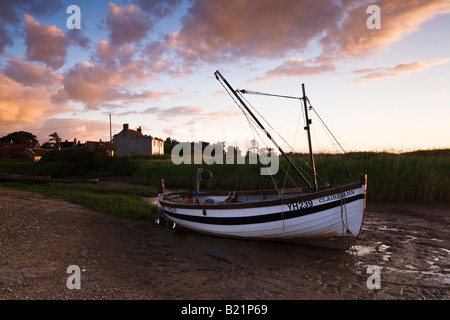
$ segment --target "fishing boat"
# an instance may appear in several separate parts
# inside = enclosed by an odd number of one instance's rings
[[[177,192],[169,192],[162,189],[157,201],[160,221],[168,221],[177,226],[198,232],[217,236],[259,240],[281,241],[347,250],[354,242],[360,233],[363,221],[366,198],[367,176],[363,174],[358,181],[334,186],[318,186],[311,145],[310,128],[311,121],[308,117],[307,99],[304,84],[302,87],[304,96],[300,98],[303,102],[311,165],[312,173],[312,181],[308,180],[302,172],[272,137],[241,97],[244,90],[235,90],[217,70],[215,76],[242,107],[278,149],[306,185],[303,187],[280,190],[219,191],[199,192],[200,181],[210,180],[212,173],[208,170],[198,169],[196,189],[194,192],[181,191]]]

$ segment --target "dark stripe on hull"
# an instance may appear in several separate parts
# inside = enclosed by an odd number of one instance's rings
[[[263,223],[291,219],[316,213],[322,211],[341,206],[341,200],[337,200],[329,203],[311,207],[310,208],[300,209],[288,211],[269,214],[243,217],[219,217],[197,216],[187,215],[174,213],[164,209],[164,213],[169,217],[176,218],[182,220],[207,224],[222,225],[239,225]],[[364,198],[364,194],[360,194],[351,197],[345,198],[343,203],[347,204]]]

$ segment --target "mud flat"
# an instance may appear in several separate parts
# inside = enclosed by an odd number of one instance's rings
[[[49,199],[34,193],[8,190],[0,187],[0,299],[12,300],[67,299],[171,300],[198,299],[255,299],[278,300],[319,299],[371,300],[376,299],[429,299],[446,300],[450,298],[450,205],[421,205],[409,203],[369,204],[360,237],[351,250],[343,252],[278,243],[245,241],[212,237],[181,230],[166,229],[149,220],[124,219],[90,210],[63,200]],[[69,289],[67,268],[74,265],[80,268],[80,289]],[[374,265],[379,269],[379,289],[373,288],[373,272],[369,272]]]

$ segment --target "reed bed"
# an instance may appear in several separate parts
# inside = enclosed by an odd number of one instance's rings
[[[450,149],[435,149],[402,153],[382,152],[353,152],[345,154],[315,154],[315,161],[319,185],[328,184],[332,185],[358,180],[361,174],[368,174],[368,200],[376,202],[389,201],[450,202]],[[195,189],[196,170],[201,167],[211,170],[214,177],[209,181],[201,183],[201,190],[220,190],[272,189],[277,188],[302,186],[306,185],[288,164],[285,159],[280,157],[280,168],[277,174],[270,176],[260,176],[261,163],[254,164],[225,164],[191,164],[175,165],[167,155],[165,156],[140,156],[111,158],[102,167],[87,171],[86,169],[75,171],[74,164],[57,161],[43,164],[31,163],[0,162],[0,173],[33,174],[56,176],[84,175],[93,177],[110,176],[131,176],[134,184],[157,187],[161,179],[165,179],[165,186],[170,189]],[[310,160],[307,154],[290,154],[291,158],[300,165],[306,176],[310,176],[310,170],[306,164]]]
[[[368,174],[368,200],[376,202],[389,201],[446,202],[450,202],[450,148],[440,150],[418,151],[398,154],[387,152],[356,152],[344,154],[316,154],[315,159],[319,185],[344,183],[358,180],[361,174]],[[274,184],[279,188],[288,187],[305,186],[304,182],[299,178],[285,160],[280,158],[280,170],[273,177],[260,175],[261,164],[221,164],[203,165],[186,164],[174,165],[170,160],[154,162],[150,161],[136,170],[133,175],[133,181],[139,184],[158,185],[160,179],[164,179],[166,187],[174,189],[180,188],[191,189],[195,188],[196,170],[201,167],[211,170],[214,178],[207,182],[202,182],[202,189],[219,190],[274,189]],[[298,163],[302,163],[301,168],[305,172],[305,176],[311,176],[305,162],[309,160],[307,155],[297,154],[290,156]]]

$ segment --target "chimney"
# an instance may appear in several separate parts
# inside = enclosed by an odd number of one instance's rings
[[[142,130],[140,125],[137,129],[138,132],[141,133],[142,133]]]
[[[129,124],[123,124],[123,130],[129,130]]]

